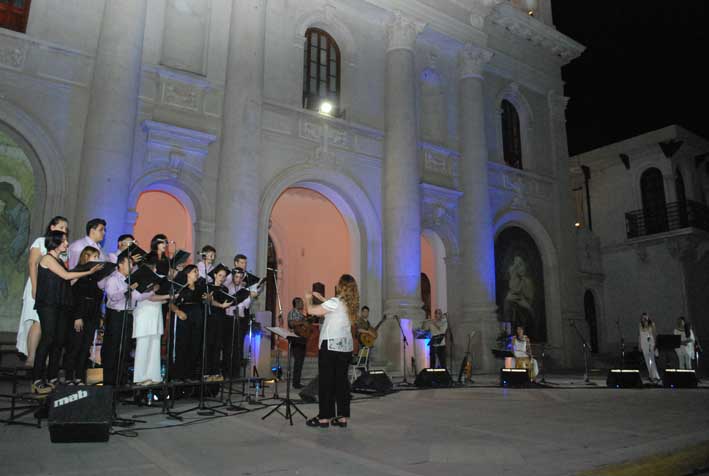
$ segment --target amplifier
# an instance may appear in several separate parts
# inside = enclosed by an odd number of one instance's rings
[[[57,387],[52,394],[49,405],[48,423],[51,441],[55,443],[76,442],[105,442],[109,440],[109,431],[112,421],[112,404],[113,396],[112,387],[108,386],[97,387],[91,386],[81,387],[73,386]]]
[[[352,383],[352,392],[361,393],[384,394],[389,393],[393,391],[393,383],[384,370],[373,370],[369,371],[363,370],[360,376]]]
[[[610,369],[608,372],[606,381],[607,387],[616,388],[642,388],[643,385],[639,370],[635,369]]]
[[[514,368],[500,368],[500,386],[505,387],[526,387],[530,385],[530,380],[528,370],[521,368],[520,369]]]
[[[696,388],[698,385],[698,381],[694,370],[682,369],[666,369],[663,376],[663,386],[670,388]]]
[[[452,379],[447,369],[443,368],[425,368],[420,371],[416,378],[414,383],[416,387],[448,387],[452,386]]]

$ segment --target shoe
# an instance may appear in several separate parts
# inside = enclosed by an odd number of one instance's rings
[[[328,428],[330,424],[329,422],[321,422],[319,418],[317,417],[313,417],[313,418],[306,420],[306,425],[310,427]]]
[[[211,381],[214,382],[222,382],[224,381],[224,377],[221,375],[214,375],[211,377]]]
[[[304,386],[302,384],[298,383],[299,384],[293,384],[292,388],[293,387],[295,389],[302,389]]]
[[[53,387],[52,387],[45,382],[40,380],[38,380],[32,383],[32,392],[39,395],[45,395],[50,393],[53,391]]]
[[[345,428],[347,427],[347,420],[342,420],[341,418],[343,417],[337,417],[339,418],[335,418],[331,419],[330,423],[334,426]]]
[[[153,384],[154,382],[151,380],[149,379],[138,383],[139,386],[148,386]]]

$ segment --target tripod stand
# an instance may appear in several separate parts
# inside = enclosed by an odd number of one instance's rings
[[[277,335],[281,337],[285,337],[288,343],[288,353],[286,375],[286,398],[265,415],[261,418],[264,420],[275,412],[277,412],[285,418],[290,421],[290,425],[293,426],[293,417],[294,413],[291,409],[291,407],[304,418],[308,419],[290,398],[292,350],[292,340],[299,337],[298,336],[289,331],[284,330],[279,327],[271,327],[267,330],[272,331],[272,335]],[[285,413],[282,413],[280,409],[285,404]],[[276,395],[274,398],[278,398]]]
[[[399,317],[395,314],[394,318],[397,322],[401,333],[403,345],[402,367],[403,373],[403,378],[402,382],[400,382],[399,386],[410,386],[414,384],[408,382],[407,376],[406,363],[407,350],[408,346],[408,341],[400,321]]]
[[[583,335],[577,327],[573,319],[570,323],[571,327],[574,329],[582,344],[582,348],[584,360],[584,366],[585,370],[584,377],[584,383],[589,384],[590,382],[588,364],[588,345]]]

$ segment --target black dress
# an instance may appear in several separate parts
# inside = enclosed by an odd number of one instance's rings
[[[35,364],[33,370],[33,379],[37,380],[45,378],[52,379],[57,377],[61,355],[65,343],[68,326],[67,319],[67,312],[72,304],[72,296],[69,282],[40,264],[38,268],[35,308],[39,316],[42,332],[36,353]],[[50,259],[56,260],[59,265],[65,267],[64,263],[50,254]],[[49,355],[49,365],[47,369],[45,361]],[[44,370],[48,370],[46,377]]]
[[[103,295],[103,291],[99,289],[97,281],[90,275],[76,281],[72,288],[74,304],[68,317],[67,342],[67,351],[64,357],[64,365],[67,380],[79,379],[85,381],[89,355],[95,332],[98,326],[100,318],[100,308]],[[83,329],[78,332],[74,329],[74,322],[77,318],[83,320]]]
[[[196,378],[198,369],[201,365],[201,347],[202,341],[203,307],[202,296],[206,290],[200,286],[195,286],[195,290],[185,286],[178,296],[175,303],[181,311],[186,313],[187,319],[181,320],[175,314],[174,318],[173,336],[174,340],[173,355],[170,360],[173,363],[170,374],[173,379],[189,379]]]

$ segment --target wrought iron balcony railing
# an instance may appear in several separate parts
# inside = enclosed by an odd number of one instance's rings
[[[691,227],[709,231],[709,208],[701,203],[687,200],[678,202],[667,203],[664,207],[658,207],[651,209],[643,209],[625,213],[627,235],[629,239]]]

